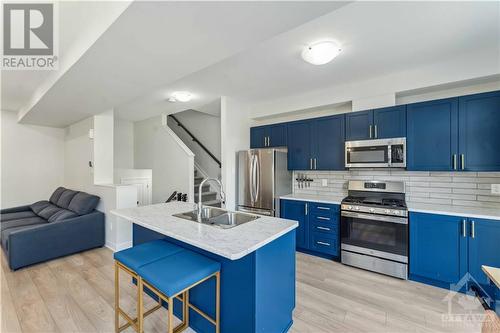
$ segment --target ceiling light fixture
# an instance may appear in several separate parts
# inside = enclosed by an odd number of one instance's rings
[[[341,51],[340,46],[336,43],[332,41],[324,41],[320,42],[317,42],[307,46],[302,52],[302,57],[305,61],[314,65],[322,65],[327,63],[333,60]]]
[[[168,100],[168,101],[173,102],[178,102],[176,101],[182,102],[186,102],[190,101],[193,97],[193,95],[188,91],[176,91],[171,94],[171,96]]]

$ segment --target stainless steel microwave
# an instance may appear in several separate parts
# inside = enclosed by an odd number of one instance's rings
[[[406,168],[406,138],[393,138],[389,139],[366,140],[360,141],[349,141],[345,142],[345,164],[346,168],[381,168],[385,167],[402,168]]]

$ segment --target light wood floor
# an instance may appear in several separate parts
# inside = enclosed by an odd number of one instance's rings
[[[297,253],[297,302],[292,333],[362,332],[480,332],[478,325],[465,325],[461,323],[448,327],[443,325],[442,315],[448,313],[448,303],[444,300],[448,291],[413,282],[400,280],[342,265],[331,261]],[[55,260],[12,272],[8,269],[3,253],[1,261],[1,320],[0,332],[113,332],[114,320],[114,272],[111,250],[101,248]],[[122,274],[121,283],[121,306],[131,313],[135,313],[135,288],[126,275]],[[148,317],[145,323],[146,332],[166,332],[165,312],[158,311]],[[476,300],[459,295],[452,300],[454,313],[463,313],[463,305],[469,308],[476,307],[473,312],[483,314],[482,308]],[[145,303],[151,307],[154,303],[151,298]]]

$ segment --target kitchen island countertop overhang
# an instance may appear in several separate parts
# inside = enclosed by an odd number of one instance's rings
[[[228,229],[224,229],[213,226],[179,218],[172,215],[194,210],[194,204],[182,202],[171,202],[137,207],[111,210],[111,214],[164,235],[226,258],[233,260],[237,260],[258,249],[298,227],[299,222],[280,218],[263,216],[253,221]]]

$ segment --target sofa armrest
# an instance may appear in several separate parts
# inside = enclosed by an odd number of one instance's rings
[[[0,210],[0,214],[14,213],[19,212],[31,210],[30,207],[30,205],[26,205],[22,206],[14,207],[2,209]]]
[[[36,225],[20,230],[16,230],[9,234],[8,239],[8,253],[9,265],[12,269],[16,269],[28,265],[97,247],[103,246],[105,239],[105,229],[104,214],[98,211],[88,214],[65,220],[44,224]]]

